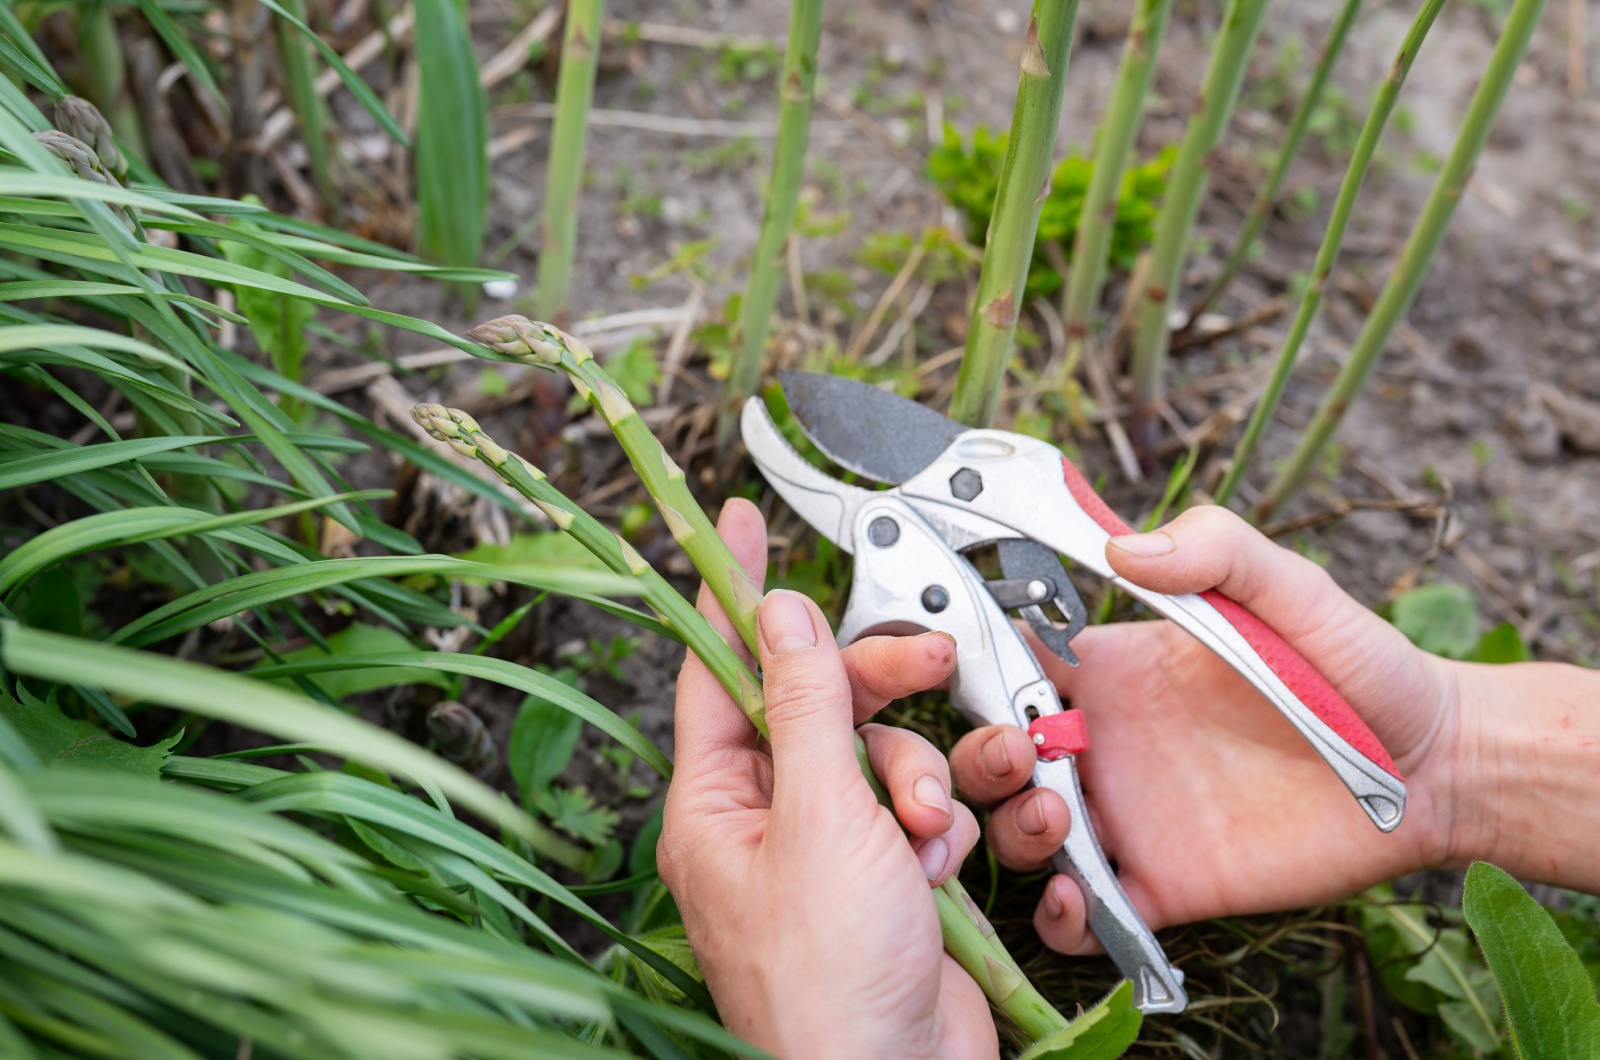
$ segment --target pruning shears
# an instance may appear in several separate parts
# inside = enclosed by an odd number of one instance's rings
[[[1076,757],[1090,748],[1082,713],[1064,706],[1010,613],[1016,613],[1047,649],[1072,666],[1079,663],[1069,643],[1088,617],[1060,557],[1103,577],[1188,632],[1249,680],[1332,768],[1381,832],[1391,832],[1402,820],[1406,798],[1404,779],[1378,739],[1326,679],[1265,623],[1217,591],[1175,596],[1152,592],[1116,576],[1104,557],[1109,537],[1132,532],[1053,444],[1001,430],[966,428],[920,405],[866,383],[828,375],[786,372],[779,378],[794,418],[820,451],[840,467],[892,488],[873,490],[839,481],[807,462],[782,436],[763,401],[753,398],[743,407],[741,429],[746,448],[767,480],[796,513],[854,559],[853,584],[837,638],[844,645],[872,632],[913,627],[947,632],[957,644],[957,664],[949,683],[952,704],[974,724],[1014,724],[1028,731],[1039,753],[1032,784],[1059,792],[1072,812],[1071,828],[1054,866],[1077,881],[1086,901],[1089,925],[1118,968],[1134,984],[1136,1004],[1145,1012],[1181,1013],[1187,1001],[1182,978],[1123,891],[1092,830],[1077,772]],[[968,555],[991,544],[997,551],[1002,578],[986,581]]]

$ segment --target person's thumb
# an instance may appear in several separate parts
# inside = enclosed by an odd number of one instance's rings
[[[830,628],[817,606],[803,595],[788,590],[775,590],[767,594],[758,612],[758,628],[766,705],[774,765],[774,808],[790,800],[813,805],[861,780],[855,752],[851,685]]]
[[[1429,730],[1433,712],[1421,708],[1442,703],[1445,692],[1437,672],[1400,632],[1342,590],[1327,570],[1294,551],[1278,546],[1233,512],[1218,506],[1190,508],[1157,532],[1116,536],[1107,543],[1106,558],[1117,574],[1136,585],[1172,596],[1217,589],[1271,628],[1301,654],[1362,713],[1391,751],[1400,754],[1417,744]]]

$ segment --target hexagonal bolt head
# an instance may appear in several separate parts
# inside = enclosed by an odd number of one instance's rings
[[[976,470],[969,468],[962,468],[953,474],[950,480],[951,491],[954,497],[962,501],[970,501],[980,494],[983,488],[981,476]]]

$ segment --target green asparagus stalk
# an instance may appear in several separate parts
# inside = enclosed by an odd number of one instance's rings
[[[1213,303],[1227,287],[1243,264],[1277,202],[1278,196],[1293,161],[1298,154],[1313,114],[1320,103],[1332,69],[1337,61],[1361,8],[1362,0],[1345,0],[1320,51],[1316,66],[1293,115],[1267,180],[1259,188],[1247,212],[1244,224],[1233,247],[1219,272],[1187,312],[1192,322]]]
[[[584,342],[552,326],[514,315],[496,319],[467,332],[467,337],[499,353],[542,366],[558,368],[567,374],[577,392],[590,404],[615,434],[675,540],[701,573],[751,653],[756,654],[755,615],[762,598],[760,587],[729,554],[688,488],[685,475],[657,441],[620,388],[607,377]]]
[[[1224,504],[1232,497],[1283,394],[1305,338],[1320,309],[1328,281],[1337,262],[1350,217],[1386,124],[1397,102],[1399,93],[1417,54],[1445,0],[1427,0],[1418,11],[1378,92],[1356,143],[1335,203],[1307,285],[1267,386],[1257,404],[1235,450],[1228,469],[1214,495],[1215,503]]]
[[[1168,183],[1140,304],[1132,361],[1136,398],[1132,428],[1133,440],[1143,460],[1152,455],[1155,408],[1163,386],[1170,333],[1169,318],[1181,283],[1185,259],[1215,151],[1233,113],[1250,54],[1267,12],[1270,0],[1229,0],[1217,39],[1213,45],[1203,84]]]
[[[1077,367],[1104,282],[1122,181],[1137,137],[1154,68],[1171,10],[1173,0],[1139,0],[1133,15],[1112,93],[1097,135],[1090,180],[1074,242],[1071,271],[1061,310],[1068,341],[1068,353],[1062,377],[1063,384]]]
[[[1394,330],[1409,309],[1475,167],[1513,77],[1527,49],[1545,0],[1515,0],[1452,148],[1391,275],[1358,336],[1343,367],[1295,449],[1256,510],[1258,519],[1265,519],[1296,491],[1341,424],[1344,414],[1361,389]]]
[[[688,602],[626,542],[564,496],[538,467],[497,445],[467,413],[435,404],[418,404],[411,409],[412,416],[428,434],[466,456],[480,460],[510,486],[537,505],[560,529],[570,534],[614,572],[632,575],[639,580],[643,601],[654,610],[666,626],[678,633],[734,699],[764,737],[768,735],[764,717],[764,699],[759,682],[729,645],[717,635]]]
[[[1035,0],[1021,59],[1019,84],[975,301],[950,412],[953,420],[983,428],[992,424],[1005,375],[1044,199],[1048,196],[1052,160],[1078,4],[1076,0]]]
[[[760,586],[746,574],[688,490],[684,476],[582,342],[552,326],[509,315],[470,330],[467,337],[502,355],[561,370],[612,429],[673,533],[752,652],[756,652],[756,612],[761,599]],[[526,462],[503,451],[464,415],[433,406],[420,406],[412,413],[429,433],[467,455],[483,460],[609,566],[621,560],[623,569],[641,579],[646,602],[687,642],[762,732],[767,732],[759,685],[732,650],[698,614],[630,548],[565,498]],[[1033,1038],[1069,1025],[1027,980],[959,882],[954,877],[934,893],[947,949],[975,978],[993,1004]],[[862,771],[880,802],[888,804],[888,794],[872,771],[858,737],[857,751]]]
[[[569,0],[558,81],[555,122],[552,129],[542,227],[543,237],[535,302],[542,317],[563,318],[567,307],[576,243],[578,198],[583,178],[587,121],[595,84],[604,0]]]
[[[813,106],[823,4],[821,0],[793,0],[785,56],[779,82],[779,120],[761,227],[739,312],[735,356],[724,390],[717,431],[718,444],[725,444],[737,422],[737,411],[759,385],[771,320],[785,270],[786,252],[801,190]]]

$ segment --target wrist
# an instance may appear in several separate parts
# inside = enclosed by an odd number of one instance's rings
[[[1478,860],[1489,861],[1520,878],[1591,891],[1600,890],[1600,855],[1593,847],[1593,836],[1600,833],[1600,674],[1565,664],[1533,663],[1495,666],[1452,662],[1460,694],[1457,733],[1449,765],[1448,806],[1449,838],[1442,864],[1456,869]]]

